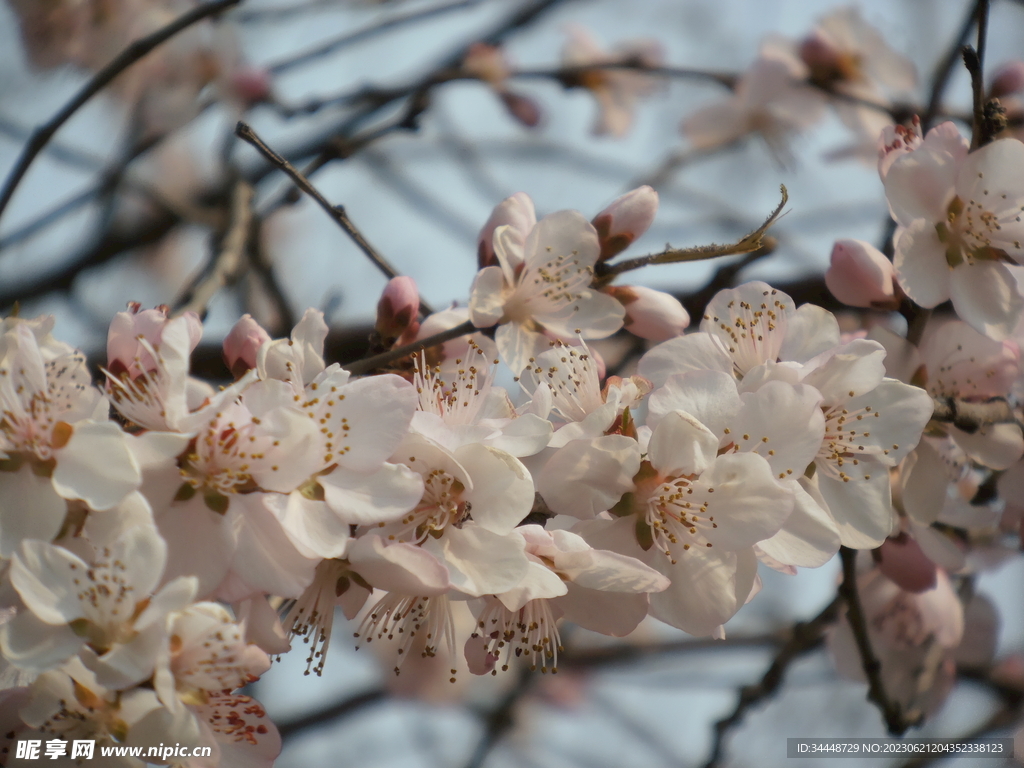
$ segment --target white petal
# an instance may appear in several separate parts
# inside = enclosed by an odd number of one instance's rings
[[[48,624],[61,625],[87,616],[86,605],[79,596],[83,589],[74,583],[80,575],[83,579],[90,567],[80,558],[63,548],[45,542],[28,540],[24,542],[14,557],[10,571],[10,580],[27,607],[40,619]]]
[[[950,435],[954,440],[968,455],[972,459],[994,470],[1003,470],[1008,468],[1024,455],[1024,439],[1019,425],[1008,423],[984,425],[975,433],[967,433],[954,427],[949,428]]]
[[[653,391],[648,401],[648,426],[655,427],[666,414],[675,411],[685,411],[693,416],[715,434],[721,437],[725,428],[732,422],[741,405],[734,377],[729,373],[713,370],[704,370],[670,375],[661,386]]]
[[[360,537],[353,543],[348,558],[353,568],[373,587],[404,595],[429,597],[443,594],[450,589],[448,570],[436,557],[420,547],[406,543],[388,543],[379,536],[371,534]]]
[[[954,269],[950,278],[950,297],[958,315],[979,332],[995,340],[1003,340],[1010,337],[1024,312],[1024,300],[1021,296],[1015,279],[1005,265],[995,261],[980,260],[970,264],[965,262]]]
[[[80,637],[68,626],[63,624],[55,626],[43,622],[29,611],[25,611],[0,626],[0,647],[6,660],[20,669],[36,672],[44,672],[55,668],[69,659],[82,647],[84,640]]]
[[[779,353],[779,359],[789,361],[804,362],[821,353],[840,344],[840,331],[838,322],[833,314],[813,304],[804,304],[787,318],[785,337]]]
[[[53,473],[53,484],[58,493],[66,498],[83,500],[95,510],[107,510],[119,503],[128,493],[138,488],[141,483],[141,472],[128,446],[125,434],[115,422],[78,422],[67,445],[56,453],[57,463]]]
[[[289,539],[304,557],[339,558],[344,556],[351,539],[350,526],[324,502],[306,498],[298,491],[287,496],[269,495],[265,500],[267,507],[276,516]]]
[[[472,488],[465,490],[463,496],[471,505],[471,513],[474,521],[487,530],[501,534],[508,533],[530,513],[534,499],[534,487],[532,478],[524,465],[518,459],[503,451],[483,445],[476,444],[462,447],[455,452],[456,458],[473,480]]]
[[[896,523],[895,514],[892,508],[889,475],[885,465],[870,459],[862,459],[857,469],[861,471],[848,482],[829,477],[823,472],[818,473],[819,489],[834,519],[839,527],[843,545],[856,549],[872,549],[878,547],[892,532]],[[871,479],[863,479],[863,474],[869,474]]]
[[[791,488],[776,481],[767,462],[758,455],[749,453],[736,453],[719,456],[700,477],[694,485],[694,499],[703,500],[707,508],[701,516],[710,515],[716,527],[702,526],[703,533],[716,549],[739,550],[775,535],[790,515],[794,505],[794,497]]]
[[[237,544],[231,568],[255,594],[268,594],[284,597],[299,597],[312,580],[318,560],[307,558],[297,551],[288,538],[277,519],[259,499],[245,499],[243,504],[240,499],[233,499],[228,513],[235,518],[237,526]],[[261,494],[249,494],[257,497]]]
[[[913,453],[907,456],[901,469],[902,493],[903,508],[913,520],[928,526],[937,519],[946,501],[948,483],[946,466],[939,454],[926,440],[922,440]]]
[[[505,279],[501,268],[493,266],[483,268],[477,275],[472,286],[469,302],[470,317],[477,328],[486,328],[494,325],[503,317],[505,300],[504,291]]]
[[[38,539],[44,541],[51,541],[60,531],[67,512],[67,502],[57,494],[50,479],[38,476],[26,465],[14,472],[0,472],[0,558],[10,558],[24,540]]]
[[[654,430],[648,448],[648,458],[656,469],[664,476],[676,477],[701,473],[716,456],[719,445],[719,438],[705,426],[689,414],[682,411],[675,411],[665,415]]]
[[[640,453],[636,441],[621,435],[612,435],[591,439],[574,440],[555,452],[536,478],[537,489],[552,510],[582,518],[590,518],[614,505],[623,494],[633,489],[632,478],[640,469]]]
[[[779,532],[770,538],[756,544],[762,552],[782,564],[801,567],[818,567],[829,561],[839,549],[841,542],[839,529],[824,505],[817,490],[803,478],[795,491],[795,503],[793,511]]]
[[[593,266],[597,261],[600,251],[596,230],[578,211],[562,210],[543,217],[531,231],[527,238],[525,246],[525,260],[527,269],[532,270],[544,265],[553,258],[572,256],[572,261],[577,262],[579,267],[585,269]]]
[[[757,560],[751,548],[730,552],[717,549],[692,548],[672,566],[666,558],[658,558],[653,564],[663,561],[664,565],[658,567],[673,581],[668,590],[650,595],[651,615],[690,634],[698,636],[708,636],[733,616],[744,604],[753,587],[757,569]]]
[[[567,594],[561,597],[553,598],[552,603],[563,611],[566,620],[589,630],[614,637],[624,637],[633,631],[647,615],[649,610],[649,600],[646,593],[635,594],[620,592],[607,592],[584,588],[575,584],[569,584]]]
[[[817,455],[824,437],[825,419],[820,407],[822,397],[816,388],[805,385],[794,385],[779,381],[769,381],[754,392],[746,392],[741,395],[742,405],[735,417],[729,422],[730,434],[722,437],[722,442],[733,441],[740,451],[755,451],[766,460],[775,476],[799,477]]]
[[[547,329],[564,340],[571,340],[581,336],[585,339],[602,339],[616,332],[624,325],[625,309],[621,303],[612,297],[602,292],[586,289],[580,292],[577,300],[556,313],[537,313],[534,318]]]
[[[223,579],[228,570],[234,552],[236,537],[224,515],[212,511],[205,504],[200,493],[185,502],[176,502],[164,512],[155,516],[157,527],[168,546],[167,561],[164,571],[164,579],[168,581],[180,576],[195,575],[199,580],[198,597],[203,598],[209,595]]]
[[[496,331],[495,339],[501,359],[512,371],[518,375],[527,367],[531,358],[535,358],[549,347],[550,340],[538,332],[526,329],[521,323],[509,322],[501,325]]]
[[[831,406],[844,403],[853,398],[876,389],[885,377],[884,361],[885,350],[880,343],[863,339],[857,339],[829,351],[808,363],[808,371],[802,380],[817,389],[822,395],[826,405]]]
[[[898,230],[895,236],[894,266],[899,284],[906,294],[915,302],[925,308],[932,308],[950,298],[952,271],[945,259],[945,248],[939,239],[932,220],[918,219],[907,228]]]
[[[675,338],[657,345],[644,354],[638,364],[638,373],[658,387],[663,386],[670,375],[692,371],[713,370],[732,375],[733,369],[732,359],[722,345],[711,334],[698,332]]]
[[[506,608],[511,611],[517,611],[524,607],[529,600],[554,598],[565,594],[568,590],[566,583],[555,573],[547,567],[531,560],[528,569],[524,577],[516,587],[499,595],[499,599]]]
[[[475,596],[503,593],[516,587],[526,575],[530,562],[524,553],[525,542],[519,534],[499,535],[467,522],[462,528],[447,530],[441,539],[428,539],[423,548],[438,557],[447,566],[452,587],[468,595]]]
[[[894,466],[916,446],[926,425],[933,414],[934,404],[928,393],[921,389],[892,379],[884,379],[878,386],[866,394],[851,398],[844,407],[852,413],[862,412],[864,419],[860,422],[863,426],[856,438],[867,448],[876,446],[884,452],[875,454],[875,458],[888,466]]]
[[[931,223],[944,220],[948,206],[955,194],[954,187],[959,169],[958,156],[926,144],[900,157],[892,164],[883,180],[887,198],[893,216],[901,225],[906,226],[915,219],[928,219]]]
[[[341,521],[347,524],[367,525],[396,520],[415,506],[421,499],[423,492],[423,481],[421,476],[404,465],[385,463],[379,469],[371,474],[359,473],[340,467],[328,474],[317,478],[324,491],[325,502]]]
[[[369,472],[376,471],[394,451],[407,433],[412,417],[418,404],[418,396],[410,383],[392,373],[352,381],[338,393],[338,401],[331,407],[332,421],[339,426],[335,431],[335,449],[338,464],[354,471]],[[347,430],[342,428],[341,424],[347,425]]]

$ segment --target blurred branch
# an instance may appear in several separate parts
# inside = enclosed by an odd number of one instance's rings
[[[484,0],[458,0],[453,2],[394,16],[364,28],[335,37],[299,54],[270,65],[267,70],[273,75],[279,75],[292,69],[330,55],[349,45],[364,41],[386,32],[417,22],[441,16],[451,12],[480,5]]]
[[[992,398],[979,402],[974,402],[951,398],[935,398],[932,420],[944,423],[948,423],[965,432],[973,434],[985,425],[1004,423],[1017,423],[1019,418],[1005,398]]]
[[[355,713],[371,705],[385,701],[389,698],[388,690],[381,688],[373,688],[347,697],[333,704],[308,714],[293,719],[280,721],[277,725],[277,729],[282,739],[290,738],[303,731],[344,717]]]
[[[626,643],[586,649],[571,649],[559,657],[559,670],[600,668],[610,666],[629,664],[670,655],[729,649],[745,649],[779,645],[785,640],[778,632],[758,635],[730,637],[720,640],[708,638],[701,638],[639,644]]]
[[[788,667],[797,658],[817,648],[823,640],[825,630],[837,621],[839,610],[844,601],[844,597],[838,596],[810,621],[797,623],[793,628],[790,637],[777,652],[770,667],[759,682],[741,689],[738,701],[733,711],[715,724],[715,736],[711,755],[704,768],[717,768],[722,761],[726,736],[733,727],[741,722],[750,708],[773,695],[781,685]]]
[[[341,228],[357,246],[388,279],[398,276],[398,271],[370,244],[348,216],[343,206],[331,204],[296,168],[267,145],[246,123],[239,121],[235,130],[236,135],[254,147],[268,160],[290,177],[297,187],[314,199],[317,203]],[[426,314],[433,312],[421,296],[419,305]]]
[[[251,232],[253,187],[244,181],[237,181],[231,203],[231,211],[227,231],[221,244],[220,252],[213,260],[207,275],[201,278],[193,285],[189,287],[174,305],[175,315],[190,311],[196,312],[201,318],[205,318],[209,302],[220,289],[235,282],[241,275],[246,267],[245,248]]]
[[[376,369],[428,348],[465,335],[478,331],[471,321],[466,322],[447,330],[425,338],[414,343],[393,349],[375,356],[354,361],[350,363],[342,363],[343,367],[351,373],[356,375],[368,373]]]
[[[868,700],[875,704],[883,715],[889,733],[895,736],[901,736],[909,727],[919,724],[924,716],[920,711],[905,713],[900,703],[890,698],[885,689],[882,673],[881,663],[875,654],[870,641],[866,616],[861,603],[857,585],[857,552],[844,546],[840,550],[843,572],[843,579],[839,589],[839,595],[845,601],[847,608],[846,616],[854,636],[861,659],[863,669],[869,685]]]
[[[650,265],[697,261],[732,255],[743,254],[761,250],[765,245],[766,230],[777,220],[788,200],[788,192],[783,184],[781,188],[781,200],[777,207],[766,219],[762,225],[735,243],[726,245],[713,244],[682,249],[667,248],[660,253],[629,259],[612,265],[602,262],[595,267],[594,285],[598,287],[608,284],[617,276],[623,273]]]
[[[133,42],[108,64],[95,74],[58,113],[46,123],[34,130],[30,140],[18,158],[0,193],[0,217],[35,158],[62,126],[87,102],[120,74],[161,44],[195,23],[239,4],[243,0],[214,0],[191,10],[152,34]]]
[[[926,132],[932,127],[935,120],[942,110],[942,100],[954,70],[961,57],[961,49],[966,42],[978,16],[982,5],[987,0],[973,0],[956,38],[940,61],[932,78],[932,83],[926,108],[921,117],[922,131]]]
[[[248,23],[288,19],[298,14],[323,10],[345,5],[349,0],[310,0],[294,4],[254,9],[238,13],[235,17],[235,21],[239,23]]]
[[[515,724],[514,711],[517,704],[528,692],[535,683],[538,676],[530,671],[528,666],[524,665],[521,669],[516,683],[502,698],[494,708],[484,714],[485,726],[483,732],[464,768],[481,768],[493,748],[500,740]]]

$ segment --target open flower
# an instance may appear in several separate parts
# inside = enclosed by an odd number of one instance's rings
[[[899,227],[895,236],[894,264],[900,285],[910,298],[927,309],[951,299],[958,315],[981,333],[998,340],[1009,337],[1024,311],[1024,301],[1005,262],[1024,263],[1024,181],[1024,144],[1014,139],[999,139],[967,155],[966,141],[940,126],[929,133],[919,147],[896,158],[883,179],[891,212]]]
[[[495,337],[501,358],[518,375],[531,359],[548,347],[544,331],[564,340],[605,338],[623,326],[624,310],[613,298],[590,288],[600,251],[596,229],[576,211],[559,211],[540,220],[523,240],[521,231],[509,225],[497,227],[493,237],[493,247],[499,266],[483,267],[474,281],[470,299],[470,316],[477,328],[500,324]]]

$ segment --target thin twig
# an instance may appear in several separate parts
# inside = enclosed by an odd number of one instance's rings
[[[843,570],[843,579],[838,592],[847,605],[846,617],[855,639],[864,672],[869,685],[868,700],[875,704],[883,715],[889,733],[895,736],[902,736],[910,726],[919,724],[923,718],[922,712],[905,713],[900,703],[890,698],[887,694],[882,676],[881,664],[872,647],[867,624],[867,619],[861,602],[857,585],[857,551],[842,546],[840,553]]]
[[[369,39],[388,31],[413,23],[444,15],[451,12],[479,5],[484,0],[459,0],[452,2],[395,16],[377,23],[326,41],[304,52],[270,65],[267,70],[273,75],[279,75],[295,68],[332,54],[349,45]]]
[[[469,760],[466,764],[466,768],[481,768],[490,752],[500,740],[515,724],[514,711],[517,704],[529,691],[539,676],[531,672],[528,666],[524,665],[515,684],[493,709],[486,713],[484,732],[477,743]]]
[[[348,363],[343,363],[343,367],[353,374],[364,374],[403,358],[417,353],[432,346],[438,345],[453,339],[478,331],[471,321],[467,321],[459,325],[410,344],[370,357]]]
[[[942,100],[954,70],[961,57],[961,49],[966,42],[974,25],[981,6],[984,0],[975,0],[971,5],[969,12],[965,17],[956,38],[938,65],[932,79],[932,84],[926,108],[921,116],[922,130],[926,132],[932,127],[935,120],[942,110]]]
[[[944,423],[948,423],[965,432],[973,434],[984,426],[1003,423],[1018,423],[1018,416],[1005,398],[998,397],[979,402],[969,401],[952,398],[935,398],[932,420]]]
[[[776,208],[759,227],[735,243],[724,245],[715,244],[679,249],[669,247],[659,253],[630,259],[611,265],[604,263],[598,264],[594,284],[599,287],[608,283],[622,273],[650,265],[675,263],[705,260],[724,256],[750,253],[763,248],[767,230],[777,220],[788,200],[788,192],[783,184],[781,188],[781,200]]]
[[[387,278],[394,278],[400,274],[366,239],[348,216],[343,206],[331,204],[311,183],[308,179],[289,162],[268,146],[255,132],[250,126],[239,120],[235,130],[236,135],[259,151],[261,155],[289,176],[296,186],[315,200],[320,207],[335,221],[357,246]],[[433,312],[421,297],[420,302],[421,309],[427,314]]]
[[[817,648],[822,642],[825,630],[835,622],[844,599],[838,596],[810,621],[798,623],[794,626],[790,637],[777,652],[769,668],[759,682],[741,689],[737,703],[733,711],[715,724],[715,736],[711,755],[704,768],[717,768],[723,757],[725,739],[732,727],[741,722],[750,708],[774,694],[781,685],[789,665],[798,657]]]
[[[242,274],[247,264],[244,252],[251,231],[253,188],[245,180],[236,183],[232,198],[229,227],[223,239],[220,251],[214,260],[208,274],[196,284],[188,289],[175,304],[175,314],[192,311],[205,318],[209,302],[220,289],[235,282]]]
[[[214,0],[191,10],[150,35],[135,41],[92,77],[56,115],[33,132],[30,140],[20,155],[0,192],[0,218],[6,208],[18,185],[39,153],[56,133],[80,108],[124,71],[164,42],[195,23],[239,4],[243,0]]]

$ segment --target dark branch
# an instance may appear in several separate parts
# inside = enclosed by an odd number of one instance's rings
[[[247,123],[239,121],[235,130],[237,136],[251,145],[265,158],[291,178],[297,187],[314,199],[317,203],[341,228],[357,246],[377,267],[389,279],[398,276],[399,272],[370,244],[348,216],[343,206],[333,205],[312,185],[310,181],[289,162],[268,146]],[[428,314],[432,312],[421,296],[420,305],[424,312]]]
[[[478,330],[471,321],[466,321],[460,325],[413,343],[367,358],[348,363],[343,363],[343,367],[353,374],[365,374],[408,356],[415,354],[425,349],[474,332]]]
[[[788,667],[796,658],[817,648],[823,640],[825,630],[836,621],[843,598],[837,597],[810,621],[798,623],[794,626],[790,637],[777,652],[770,667],[759,682],[741,689],[738,702],[731,714],[715,723],[715,735],[712,753],[704,768],[717,768],[724,756],[725,739],[731,729],[741,722],[750,708],[773,695],[781,685]]]
[[[34,131],[30,140],[20,155],[0,192],[0,218],[18,185],[39,153],[56,133],[80,108],[124,71],[164,42],[195,23],[239,4],[243,0],[216,0],[197,7],[150,35],[132,43],[92,78],[54,117]]]
[[[843,579],[839,589],[839,594],[847,606],[846,618],[853,633],[861,660],[863,669],[869,685],[868,700],[875,704],[883,715],[889,733],[895,736],[902,736],[909,727],[919,724],[924,716],[919,711],[908,716],[898,702],[889,697],[884,686],[881,663],[874,652],[869,635],[866,616],[861,603],[857,585],[857,551],[842,546],[840,552],[843,570]]]
[[[315,711],[309,714],[278,723],[277,728],[283,740],[289,738],[303,731],[352,714],[368,706],[388,700],[389,694],[384,688],[372,688],[340,700],[334,704]]]

